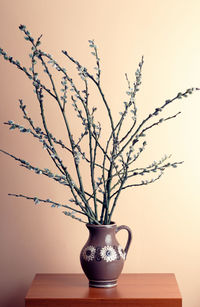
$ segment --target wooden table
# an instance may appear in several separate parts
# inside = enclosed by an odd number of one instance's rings
[[[28,292],[25,299],[25,307],[32,307],[97,307],[101,306],[106,307],[142,307],[182,307],[182,299],[174,274],[155,274],[121,274],[117,287],[104,289],[100,288],[89,288],[87,278],[82,274],[36,274],[36,275]]]

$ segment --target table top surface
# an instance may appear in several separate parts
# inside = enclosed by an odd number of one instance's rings
[[[152,299],[150,298],[159,299],[181,299],[181,295],[176,280],[175,275],[171,273],[143,273],[141,274],[138,273],[134,274],[121,274],[118,280],[118,286],[111,288],[89,288],[87,278],[82,274],[36,274],[31,286],[26,296],[26,300],[37,299],[103,299],[128,299],[132,298],[137,299]]]

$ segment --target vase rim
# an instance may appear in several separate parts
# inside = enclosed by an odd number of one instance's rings
[[[104,228],[102,227],[110,228],[116,226],[116,223],[112,221],[110,224],[93,224],[87,223],[86,225],[87,227],[98,228]]]

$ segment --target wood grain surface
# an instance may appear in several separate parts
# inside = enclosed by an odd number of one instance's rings
[[[95,288],[88,288],[88,281],[83,274],[36,274],[31,286],[26,296],[25,301],[26,307],[55,307],[73,307],[77,306],[86,307],[94,306],[97,307],[101,306],[108,307],[108,306],[143,307],[182,307],[182,298],[174,274],[156,273],[144,273],[142,274],[121,274],[117,287],[105,289]]]

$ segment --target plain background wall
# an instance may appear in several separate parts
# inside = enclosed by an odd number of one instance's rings
[[[4,1],[0,0],[0,47],[4,48],[11,55],[27,65],[30,60],[28,56],[30,45],[23,39],[23,35],[18,29],[19,24],[25,24],[35,38],[43,33],[43,49],[52,54],[67,67],[68,63],[61,53],[61,49],[66,49],[83,64],[92,68],[94,59],[90,54],[87,41],[94,38],[99,49],[102,68],[102,86],[111,108],[116,116],[122,109],[127,87],[124,75],[126,71],[134,81],[134,73],[142,55],[144,55],[143,84],[137,98],[138,112],[140,117],[147,115],[156,107],[162,105],[165,100],[173,97],[180,91],[200,86],[200,2],[196,0],[145,0],[141,1],[131,0],[78,0],[70,1],[66,0]],[[148,146],[138,165],[143,166],[154,160],[158,160],[165,154],[172,154],[172,161],[186,161],[179,168],[167,170],[161,180],[153,184],[124,192],[119,200],[114,219],[118,225],[125,224],[132,228],[134,237],[123,272],[175,272],[182,293],[185,307],[200,307],[200,206],[199,186],[200,176],[199,155],[200,143],[199,132],[200,96],[197,92],[185,100],[180,100],[166,110],[165,116],[173,115],[179,109],[183,113],[176,119],[166,123],[148,133],[147,140]],[[48,179],[25,170],[9,157],[0,154],[1,173],[0,180],[1,197],[0,216],[0,307],[22,307],[24,297],[35,273],[60,272],[81,272],[79,261],[79,253],[87,238],[87,231],[84,225],[64,216],[59,209],[52,209],[45,205],[35,206],[31,201],[7,197],[8,192],[54,199],[65,203],[70,196],[62,187]],[[29,136],[20,135],[17,131],[12,132],[2,123],[7,120],[22,122],[17,100],[23,98],[34,118],[37,118],[37,108],[31,83],[20,71],[1,58],[0,57],[0,130],[0,147],[41,167],[51,167],[51,163],[38,143]],[[49,114],[54,128],[59,130],[60,126],[59,121],[51,104]],[[122,233],[119,237],[120,243],[125,244],[126,234]],[[100,102],[92,101],[92,105]],[[87,180],[86,171],[84,175]]]

